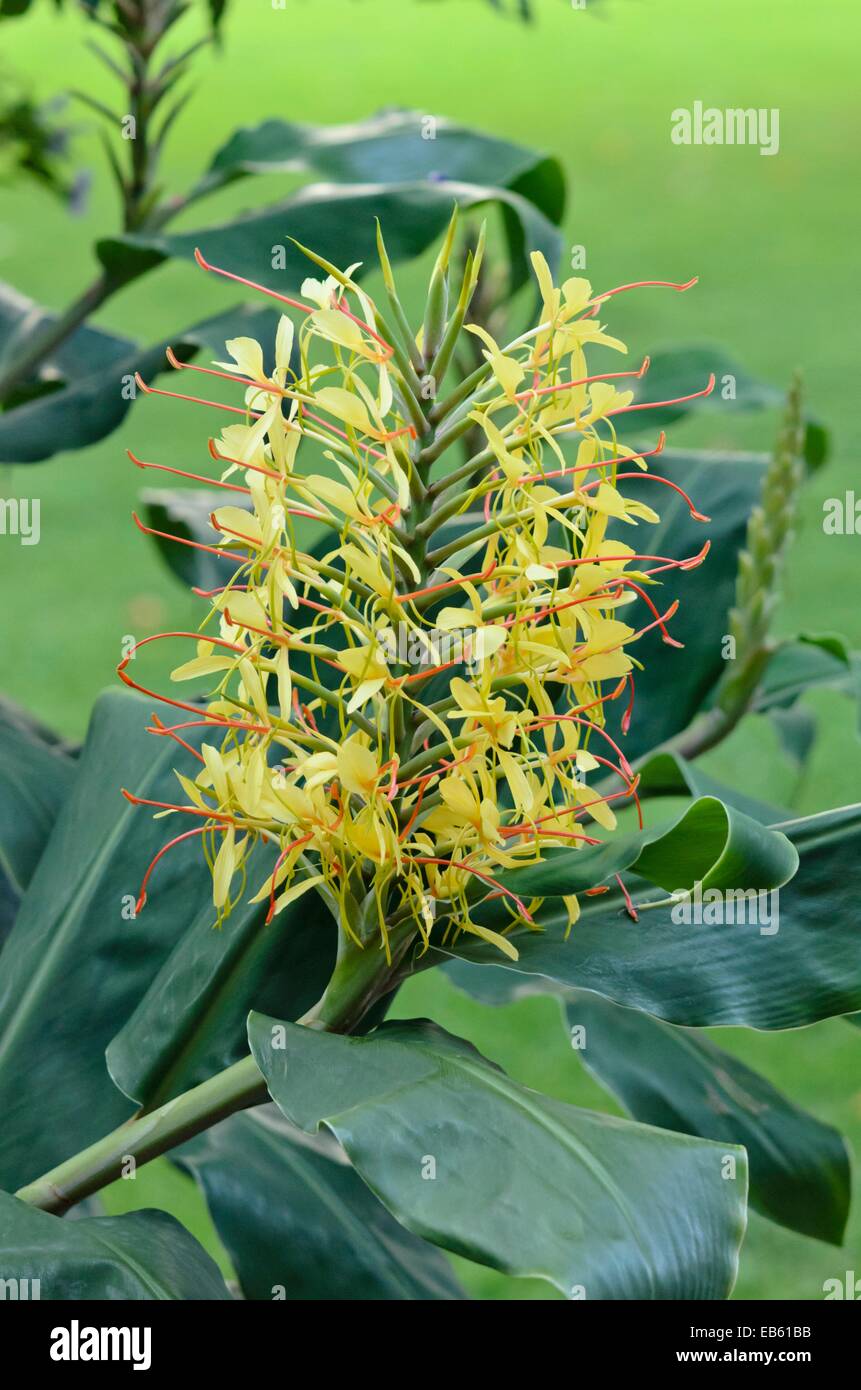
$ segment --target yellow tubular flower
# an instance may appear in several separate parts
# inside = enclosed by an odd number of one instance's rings
[[[209,448],[222,470],[215,482],[225,500],[212,515],[212,550],[225,569],[197,634],[161,634],[197,643],[173,673],[175,682],[205,682],[204,702],[166,701],[186,713],[172,729],[154,717],[153,732],[184,742],[182,728],[205,725],[197,777],[179,776],[184,802],[157,808],[191,823],[212,867],[214,905],[220,922],[251,883],[252,901],[269,902],[269,919],[307,890],[320,890],[352,940],[367,943],[369,921],[388,952],[390,927],[408,924],[417,938],[471,931],[516,955],[507,933],[535,910],[496,882],[499,870],[537,863],[551,847],[578,853],[615,827],[614,805],[636,797],[636,778],[606,726],[606,703],[633,694],[634,646],[643,632],[668,621],[647,593],[658,572],[699,563],[707,550],[683,562],[652,554],[649,543],[614,539],[657,522],[657,512],[625,494],[625,479],[649,475],[646,460],[664,444],[640,454],[616,441],[614,416],[646,408],[614,383],[646,369],[589,374],[585,354],[597,347],[626,352],[595,317],[616,290],[597,296],[582,278],[556,287],[542,255],[532,257],[542,301],[541,320],[532,330],[502,346],[477,324],[485,365],[447,398],[427,397],[415,363],[441,385],[478,271],[469,261],[455,316],[427,344],[408,338],[401,310],[392,325],[352,277],[312,255],[326,278],[307,280],[280,320],[270,373],[260,343],[244,337],[226,343],[229,360],[210,368],[178,367],[228,378],[238,387],[238,413]],[[452,447],[468,436],[483,444],[466,462],[446,465]],[[473,919],[482,900],[494,901],[499,932]],[[448,275],[451,230],[433,273]],[[389,296],[395,286],[380,242]],[[580,905],[565,898],[571,925]]]

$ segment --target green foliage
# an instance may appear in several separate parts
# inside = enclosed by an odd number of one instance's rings
[[[569,1106],[514,1083],[467,1044],[426,1021],[385,1024],[368,1038],[341,1038],[252,1014],[249,1021],[250,1045],[274,1099],[287,1118],[312,1135],[322,1123],[340,1141],[357,1171],[403,1224],[427,1241],[507,1273],[542,1277],[570,1298],[714,1298],[726,1296],[732,1283],[744,1221],[746,1174],[744,1150],[668,1134]],[[681,1187],[688,1195],[697,1220],[680,1214],[673,1198]],[[719,1171],[728,1158],[737,1164],[733,1180],[722,1181]]]

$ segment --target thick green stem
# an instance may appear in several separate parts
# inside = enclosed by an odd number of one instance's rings
[[[58,1215],[120,1177],[132,1159],[136,1166],[151,1161],[234,1113],[269,1100],[266,1084],[253,1058],[248,1056],[201,1084],[148,1112],[141,1113],[15,1193],[20,1200]],[[407,923],[390,933],[388,960],[376,939],[361,948],[341,934],[337,964],[322,999],[298,1022],[312,1029],[347,1033],[356,1028],[371,1007],[393,987],[396,971],[415,934],[414,924]]]
[[[47,1211],[59,1214],[118,1178],[131,1158],[138,1164],[147,1162],[237,1111],[265,1101],[268,1096],[265,1083],[252,1057],[248,1057],[198,1086],[149,1113],[135,1118],[17,1192],[18,1199]]]

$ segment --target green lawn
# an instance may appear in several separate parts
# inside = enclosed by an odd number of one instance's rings
[[[560,155],[570,176],[567,239],[586,248],[588,276],[600,287],[642,278],[702,279],[694,294],[646,292],[619,300],[611,322],[636,352],[684,342],[719,342],[756,374],[781,384],[801,366],[813,408],[833,429],[837,449],[831,465],[808,485],[786,580],[781,630],[840,631],[861,642],[857,576],[861,537],[825,537],[821,502],[855,485],[861,430],[856,404],[857,330],[850,295],[857,283],[858,149],[857,56],[861,22],[844,0],[823,0],[814,8],[781,0],[729,0],[697,7],[679,0],[608,0],[574,11],[562,0],[535,0],[541,20],[528,30],[498,16],[481,0],[290,0],[285,10],[234,0],[223,51],[199,62],[197,93],[168,152],[166,178],[181,190],[231,129],[272,116],[313,121],[347,121],[394,104],[447,115]],[[195,413],[152,399],[129,416],[118,434],[94,449],[0,476],[1,494],[41,497],[42,545],[22,549],[5,537],[0,546],[3,603],[0,688],[70,735],[81,734],[95,693],[112,680],[123,636],[190,625],[195,607],[128,521],[141,483],[123,450],[192,468],[204,435]],[[2,191],[0,277],[58,308],[92,276],[91,238],[113,228],[113,200],[93,134],[85,129],[77,143],[82,160],[98,169],[90,211],[77,223],[34,187]],[[403,990],[398,1013],[424,1012],[473,1041],[520,1079],[577,1103],[605,1107],[606,1099],[578,1065],[549,1001],[529,1001],[492,1014],[464,1000],[441,980],[426,978]],[[810,700],[820,717],[821,739],[804,778],[796,779],[767,727],[748,726],[712,756],[713,770],[760,796],[807,811],[858,799],[861,759],[853,712],[839,696]],[[720,1041],[821,1117],[841,1127],[861,1151],[861,1033],[838,1021],[772,1036],[721,1029]],[[736,1293],[762,1299],[821,1297],[823,1280],[860,1265],[861,1215],[856,1201],[846,1251],[837,1251],[752,1219]],[[57,18],[46,3],[35,18],[3,26],[3,62],[30,72],[38,95],[48,97],[74,72],[75,85],[108,99],[110,82],[81,44],[87,26],[76,16]],[[106,326],[155,339],[232,303],[223,289],[186,266],[170,266],[115,299],[100,318]],[[670,142],[670,111],[700,99],[707,105],[780,108],[780,154],[768,159],[750,147],[679,148]],[[213,1239],[192,1185],[161,1161],[109,1194],[112,1206],[164,1203]],[[761,416],[744,421],[729,435],[702,421],[676,431],[672,440],[769,446],[773,422]],[[284,179],[242,183],[218,196],[189,226],[284,194]],[[536,1293],[483,1270],[463,1270],[472,1290],[498,1298]]]

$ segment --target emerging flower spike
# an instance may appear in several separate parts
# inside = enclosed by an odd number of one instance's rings
[[[586,279],[573,278],[556,288],[543,256],[531,256],[542,301],[539,324],[503,347],[467,317],[483,253],[483,232],[450,310],[447,290],[456,213],[433,271],[422,331],[412,336],[380,235],[379,246],[389,310],[378,308],[352,277],[307,252],[325,276],[304,281],[300,301],[252,285],[292,310],[281,317],[269,371],[259,342],[239,337],[226,343],[228,360],[205,369],[169,358],[178,370],[236,383],[240,404],[226,405],[191,394],[162,392],[232,416],[209,446],[207,462],[224,465],[219,477],[133,458],[135,464],[214,484],[226,499],[212,514],[213,543],[197,547],[223,560],[225,575],[197,632],[158,635],[196,644],[172,679],[204,684],[200,696],[178,701],[145,689],[121,666],[122,680],[184,713],[172,726],[154,716],[150,732],[185,746],[201,764],[194,780],[179,774],[183,803],[144,803],[195,822],[173,842],[198,836],[210,863],[219,923],[245,892],[248,872],[269,919],[308,890],[319,890],[354,942],[380,941],[388,954],[393,929],[423,940],[473,932],[516,956],[508,934],[537,910],[497,877],[563,845],[575,853],[616,828],[615,806],[636,798],[636,776],[606,727],[605,704],[625,696],[624,733],[631,719],[636,640],[655,627],[674,646],[667,625],[677,605],[660,610],[647,591],[662,571],[699,565],[709,546],[681,562],[607,535],[656,523],[659,515],[619,486],[634,476],[681,490],[647,469],[665,440],[638,453],[617,440],[614,419],[650,407],[617,381],[642,378],[648,366],[590,373],[586,353],[627,351],[596,317],[617,289],[595,295]],[[480,338],[485,364],[444,396],[440,394],[461,332]],[[451,447],[466,438],[480,443],[465,463],[444,471]],[[201,268],[249,286],[241,277],[211,265],[198,253]],[[198,751],[182,733],[202,727],[208,732]],[[610,791],[588,785],[591,773],[612,779]],[[496,930],[475,909],[492,900]],[[566,899],[572,924],[579,905]]]

